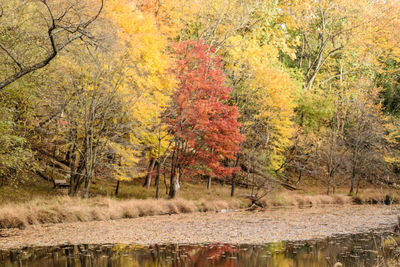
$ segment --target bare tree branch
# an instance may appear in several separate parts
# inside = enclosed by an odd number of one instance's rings
[[[15,63],[22,71],[22,66],[17,60],[15,56],[7,49],[6,48],[4,45],[0,43],[0,47]]]
[[[77,39],[81,39],[85,36],[92,40],[92,37],[85,31],[87,27],[95,21],[99,16],[103,9],[104,5],[104,0],[101,0],[101,5],[97,13],[86,22],[75,25],[73,33],[78,33],[69,38],[61,44],[57,46],[56,39],[56,33],[67,29],[68,27],[59,25],[58,26],[56,22],[64,18],[68,11],[72,9],[72,6],[68,7],[59,17],[55,18],[51,8],[48,4],[46,0],[40,0],[45,6],[49,14],[50,18],[50,22],[48,30],[48,38],[50,42],[51,46],[51,51],[46,57],[46,58],[39,62],[26,67],[22,66],[10,52],[2,45],[0,46],[2,50],[6,51],[6,52],[20,68],[20,70],[14,74],[6,78],[0,82],[0,91],[10,84],[14,82],[20,78],[32,72],[42,68],[49,64],[56,56],[58,52]],[[0,6],[0,17],[3,13],[3,10]]]

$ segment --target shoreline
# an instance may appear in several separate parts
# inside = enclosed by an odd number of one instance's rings
[[[344,206],[317,207],[302,209],[278,209],[252,212],[248,211],[238,211],[221,213],[205,212],[197,212],[189,214],[159,215],[127,219],[36,225],[29,226],[24,229],[1,229],[0,234],[0,250],[8,250],[26,247],[44,247],[64,245],[93,244],[129,244],[148,245],[218,243],[245,244],[262,244],[281,241],[299,241],[324,238],[337,235],[363,233],[381,229],[389,229],[396,224],[400,209],[399,205],[388,206],[380,205],[342,205]]]

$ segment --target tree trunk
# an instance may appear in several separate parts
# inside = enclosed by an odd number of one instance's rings
[[[330,177],[328,178],[327,189],[327,195],[329,195],[330,191]]]
[[[75,153],[71,153],[70,162],[70,178],[69,185],[70,183],[69,192],[68,194],[71,196],[75,195],[75,188],[77,176],[75,168],[76,168],[75,165],[76,157]]]
[[[82,157],[79,158],[78,162],[78,166],[76,166],[77,164],[77,155],[76,151],[77,133],[74,127],[70,131],[72,145],[71,146],[69,157],[68,161],[70,170],[70,185],[68,194],[71,196],[75,196],[79,187],[78,185],[80,178],[80,172],[81,174],[83,164]]]
[[[235,189],[235,182],[236,174],[234,174],[236,173],[232,174],[232,178],[231,191],[231,197],[234,197]]]
[[[158,158],[155,162],[155,167],[154,165],[153,171],[153,173],[155,168],[156,179],[155,177],[154,181],[154,185],[156,188],[157,184],[157,175],[159,171],[158,166],[159,164],[158,163],[159,159]],[[161,171],[160,172],[161,174]]]
[[[165,188],[166,192],[165,190],[166,195],[168,195],[168,190],[169,188],[167,182],[166,174],[166,170],[165,169],[167,168],[164,167],[163,175]]]
[[[83,196],[86,200],[89,196],[89,192],[91,181],[93,174],[93,170],[90,170],[90,171],[85,178],[85,183]]]
[[[355,176],[355,172],[353,171],[352,173],[351,184],[349,193],[352,194],[354,190]]]
[[[233,173],[232,176],[231,192],[231,197],[233,197],[235,193],[235,185],[236,173]],[[237,167],[238,166],[240,154],[238,154],[237,153],[235,162],[234,167]]]
[[[152,176],[156,160],[153,158],[152,157],[149,164],[148,171],[146,177],[145,183],[144,183],[143,187],[150,188]]]
[[[170,198],[174,198],[176,197],[178,193],[180,188],[179,181],[180,171],[178,170],[176,170],[174,174],[174,175],[171,176],[170,185],[169,196]]]
[[[75,196],[77,193],[83,181],[82,176],[85,175],[81,172],[83,172],[83,166],[82,168],[83,163],[84,162],[80,160],[79,164],[77,168],[71,172],[70,178],[70,182],[69,195],[71,196]]]
[[[71,176],[70,181],[69,195],[72,196],[76,196],[82,183],[83,183],[84,179],[82,179],[82,176],[85,174],[82,174],[82,169],[78,167],[78,168],[76,172]]]
[[[355,179],[356,175],[357,159],[357,151],[354,151],[353,158],[352,175],[350,191],[349,193],[351,194],[352,192],[353,194],[354,188]]]
[[[301,181],[302,175],[303,170],[301,169],[300,168],[298,179],[296,183],[296,185],[299,185]]]
[[[358,194],[359,190],[360,180],[361,180],[359,176],[357,180],[356,192],[356,196]]]
[[[76,187],[77,182],[77,178],[75,177],[78,175],[72,175],[70,176],[70,180],[69,193],[68,191],[69,196],[75,196],[77,191],[77,185]]]
[[[210,190],[211,188],[211,177],[212,176],[208,175],[207,188],[207,190]]]
[[[117,196],[119,191],[120,182],[118,179],[115,191],[115,196]]]
[[[161,167],[159,162],[157,165],[157,172],[155,181],[156,183],[156,199],[160,198],[159,197],[159,193],[160,181],[160,175],[161,169],[160,171]]]

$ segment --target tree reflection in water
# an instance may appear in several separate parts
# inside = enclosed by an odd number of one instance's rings
[[[393,246],[382,249],[381,244],[391,233],[349,235],[319,240],[299,242],[280,242],[263,245],[204,244],[194,245],[161,245],[144,246],[119,244],[115,245],[83,245],[37,248],[27,248],[20,250],[0,252],[0,266],[12,267],[17,266],[42,267],[47,266],[89,267],[94,266],[105,266],[109,267],[120,266],[196,266],[200,267],[211,266],[222,266],[226,267],[241,266],[277,266],[281,267],[290,266],[306,267],[321,266],[332,266],[337,262],[341,262],[346,266],[374,266],[382,260],[382,255],[387,260],[393,260],[395,255]]]

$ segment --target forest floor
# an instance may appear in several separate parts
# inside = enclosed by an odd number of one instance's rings
[[[283,188],[269,192],[263,199],[265,206],[299,206],[306,205],[311,200],[306,197],[313,197],[312,201],[322,202],[321,204],[339,204],[348,203],[348,201],[359,200],[358,204],[365,203],[372,203],[370,204],[382,203],[388,194],[393,199],[395,203],[400,203],[400,190],[387,186],[372,185],[367,183],[363,184],[358,195],[348,195],[349,190],[349,186],[345,185],[337,188],[336,192],[336,196],[343,196],[340,198],[336,198],[334,203],[326,197],[326,187],[313,181],[305,181],[295,187],[299,190],[289,191]],[[34,199],[50,199],[67,195],[67,190],[54,189],[52,183],[39,178],[34,178],[16,186],[8,185],[0,186],[0,205],[10,203],[25,203]],[[238,186],[235,191],[235,197],[230,197],[231,189],[230,184],[224,184],[213,182],[211,189],[207,190],[205,181],[182,182],[179,198],[192,201],[197,201],[202,199],[211,200],[231,201],[232,200],[240,202],[247,206],[249,199],[243,196],[252,194],[252,187],[246,188]],[[153,185],[149,188],[142,187],[143,179],[136,179],[132,181],[121,182],[118,195],[115,195],[115,188],[116,182],[107,180],[98,180],[91,185],[90,197],[105,197],[119,200],[134,199],[154,199],[155,193],[155,188]],[[164,184],[160,189],[160,199],[168,199]],[[262,195],[263,191],[258,193]]]
[[[222,243],[245,244],[260,244],[284,240],[303,240],[321,238],[334,235],[343,234],[368,232],[377,229],[393,229],[400,211],[400,205],[385,206],[381,205],[344,205],[336,206],[332,205],[328,207],[315,207],[307,209],[294,208],[278,209],[261,211],[213,212],[203,213],[197,212],[190,214],[178,214],[166,216],[155,216],[126,219],[56,224],[34,225],[29,226],[24,229],[6,229],[0,230],[0,249],[4,250],[24,247],[41,246],[52,246],[66,244],[103,244],[114,243],[137,244],[165,244]]]

